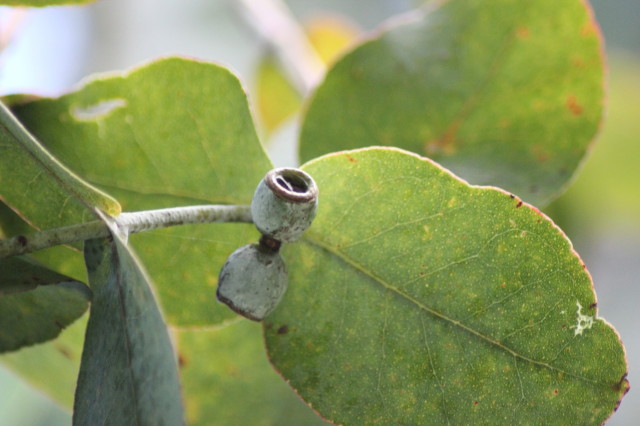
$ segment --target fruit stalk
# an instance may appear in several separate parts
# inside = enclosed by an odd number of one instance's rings
[[[125,235],[155,229],[181,225],[221,222],[231,222],[252,223],[250,205],[200,205],[134,212],[124,212],[113,219],[118,229]],[[80,224],[40,231],[29,235],[18,235],[8,239],[0,240],[0,258],[24,254],[51,247],[91,239],[108,237],[110,232],[104,221],[98,220]]]

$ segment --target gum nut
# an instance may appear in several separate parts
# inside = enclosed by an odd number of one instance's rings
[[[216,296],[219,301],[226,304],[237,313],[255,321],[260,321],[275,309],[285,293],[288,279],[286,267],[282,258],[278,252],[263,247],[257,244],[251,244],[240,248],[230,255],[220,272]]]
[[[252,217],[255,225],[262,234],[282,242],[291,242],[297,240],[300,236],[311,224],[316,214],[318,201],[318,188],[310,175],[298,169],[286,168],[270,170],[259,184],[254,194],[251,206]]]

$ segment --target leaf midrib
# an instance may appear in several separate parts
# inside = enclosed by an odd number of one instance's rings
[[[318,249],[326,251],[382,287],[411,303],[419,309],[462,330],[471,334],[478,338],[511,355],[524,361],[580,380],[599,385],[606,385],[607,383],[582,376],[562,369],[545,362],[536,360],[520,353],[512,349],[489,336],[480,332],[477,330],[428,306],[389,283],[348,256],[311,233],[307,232],[300,241]]]

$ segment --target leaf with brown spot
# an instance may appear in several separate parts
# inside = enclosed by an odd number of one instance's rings
[[[314,93],[306,111],[301,131],[300,155],[303,162],[334,151],[379,145],[399,147],[432,158],[473,184],[498,186],[517,194],[527,201],[539,205],[547,203],[564,189],[584,157],[599,127],[603,113],[604,88],[602,41],[587,3],[581,0],[520,2],[509,0],[452,0],[430,2],[414,13],[389,23],[337,62]],[[548,160],[539,162],[540,152]]]
[[[564,234],[536,208],[496,188],[472,186],[427,159],[394,148],[371,148],[332,154],[312,161],[302,168],[316,179],[322,199],[313,225],[298,243],[287,245],[284,250],[291,282],[280,306],[267,319],[273,326],[264,328],[270,360],[294,389],[324,417],[337,424],[467,424],[471,414],[476,424],[547,424],[570,418],[574,424],[601,424],[610,416],[627,390],[625,352],[617,332],[598,314],[592,280]],[[430,239],[423,239],[425,224],[430,228]],[[285,323],[289,332],[279,332]]]

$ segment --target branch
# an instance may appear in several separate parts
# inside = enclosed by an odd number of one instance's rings
[[[125,235],[155,229],[181,225],[220,222],[233,222],[252,223],[250,205],[203,205],[162,209],[136,212],[125,212],[114,218],[115,224]],[[0,258],[24,254],[59,245],[91,239],[108,237],[110,233],[109,229],[103,221],[98,220],[81,224],[41,231],[28,236],[20,235],[0,241]]]
[[[299,92],[304,95],[310,92],[320,81],[325,73],[326,68],[319,56],[309,41],[305,33],[282,0],[237,0],[234,4],[238,7],[241,13],[254,31],[268,43],[274,51],[284,70],[292,80]]]

